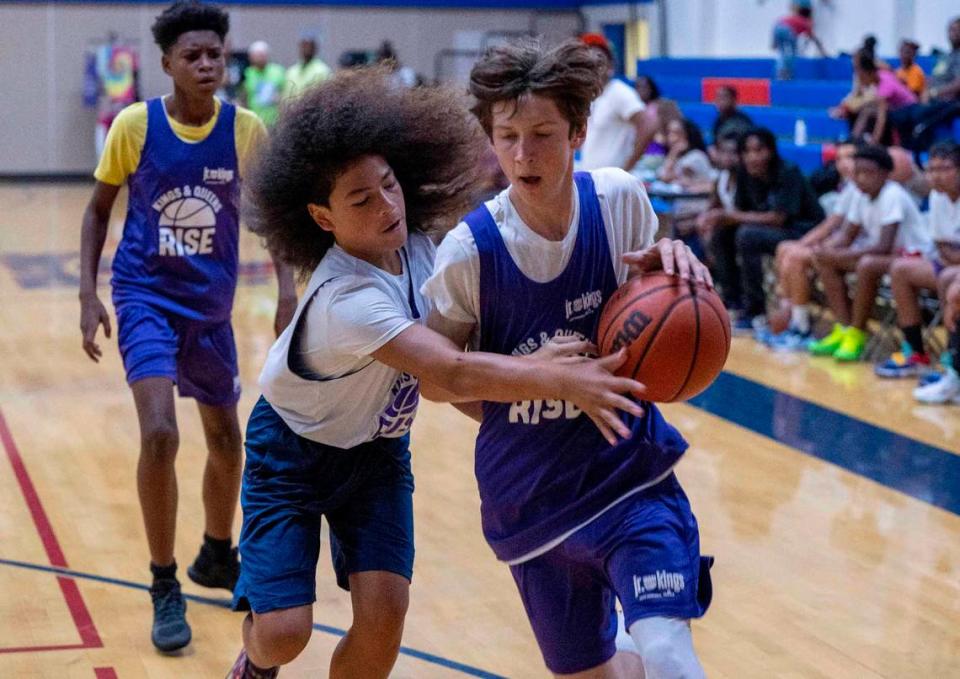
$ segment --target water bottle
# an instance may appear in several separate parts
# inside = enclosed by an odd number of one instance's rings
[[[804,119],[798,119],[795,121],[794,138],[794,143],[798,146],[803,146],[807,144],[807,127]]]

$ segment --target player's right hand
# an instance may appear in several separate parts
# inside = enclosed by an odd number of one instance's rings
[[[626,351],[622,349],[618,352],[602,358],[585,362],[571,367],[574,373],[571,392],[567,400],[572,402],[591,418],[606,440],[612,445],[617,444],[617,435],[626,438],[630,436],[630,430],[621,420],[617,413],[618,409],[640,418],[643,414],[643,409],[623,394],[632,394],[642,398],[645,388],[643,384],[631,379],[618,377],[613,374],[626,360]]]
[[[98,327],[102,324],[106,338],[111,338],[111,326],[108,312],[96,294],[88,296],[81,296],[81,319],[80,324],[83,340],[83,348],[87,355],[95,362],[99,362],[102,352],[95,340]]]

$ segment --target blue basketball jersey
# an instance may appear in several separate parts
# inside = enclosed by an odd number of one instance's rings
[[[485,536],[499,559],[515,564],[536,555],[623,498],[667,476],[687,447],[685,439],[663,419],[654,405],[644,402],[645,415],[640,418],[621,414],[633,435],[611,447],[588,417],[571,402],[536,400],[506,404],[487,402],[483,404],[483,419],[476,445],[475,469],[482,503],[482,523]],[[589,172],[575,174],[579,203],[579,224],[574,249],[565,270],[554,280],[542,283],[528,279],[514,262],[489,211],[482,205],[465,219],[476,241],[480,259],[480,297],[479,350],[503,354],[528,354],[558,335],[574,335],[594,342],[602,306],[618,286],[597,195]]]
[[[129,179],[129,205],[122,239],[113,262],[113,303],[144,302],[194,320],[220,321],[229,319],[237,280],[240,182],[234,131],[236,107],[222,102],[217,122],[204,141],[193,143],[184,142],[171,130],[161,97],[147,102],[147,132],[138,168]]]

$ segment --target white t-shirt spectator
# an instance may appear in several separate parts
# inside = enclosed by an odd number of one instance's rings
[[[951,243],[960,246],[960,198],[952,202],[947,194],[937,191],[932,191],[929,200],[929,221],[933,241]]]
[[[430,311],[429,301],[418,290],[432,273],[435,248],[427,236],[413,232],[400,252],[404,271],[395,276],[334,246],[326,253],[312,276],[293,320],[271,348],[258,382],[266,399],[293,431],[305,438],[339,448],[351,448],[378,437],[400,437],[410,429],[420,393],[418,379],[373,359],[370,355],[415,323],[425,323]]]
[[[627,279],[628,266],[622,262],[622,254],[651,246],[658,229],[658,221],[642,184],[633,176],[619,169],[608,168],[591,172],[599,201],[614,270],[621,285]],[[423,287],[423,293],[443,316],[457,322],[479,326],[480,312],[480,256],[472,233],[466,222],[462,222],[444,237],[438,249],[434,273]],[[573,252],[579,227],[579,202],[574,184],[574,208],[568,232],[561,241],[548,240],[531,230],[518,214],[509,197],[509,188],[485,203],[498,227],[509,254],[524,275],[537,282],[550,282],[564,271]],[[476,347],[477,337],[472,337],[471,346]]]
[[[718,176],[716,187],[716,191],[721,205],[724,210],[732,210],[736,207],[734,203],[735,199],[736,187],[735,188],[736,173],[729,170],[721,170]]]
[[[634,89],[617,79],[611,79],[605,86],[603,91],[593,103],[588,121],[586,138],[581,151],[581,165],[584,170],[591,170],[603,167],[613,167],[622,168],[633,153],[636,140],[636,129],[630,118],[644,109],[644,104]]]
[[[888,180],[874,200],[862,194],[862,198],[854,201],[847,218],[851,223],[859,225],[866,236],[863,242],[865,247],[873,246],[879,241],[883,227],[895,223],[899,224],[894,245],[894,253],[907,254],[929,254],[932,250],[932,241],[928,227],[913,199],[904,187],[895,181]]]

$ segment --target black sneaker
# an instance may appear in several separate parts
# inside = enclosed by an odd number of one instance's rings
[[[192,636],[190,627],[185,618],[186,602],[182,594],[179,582],[175,579],[168,579],[164,578],[155,580],[150,590],[151,597],[153,601],[154,613],[152,632],[152,642],[158,650],[169,653],[184,647],[190,643]]]
[[[189,578],[198,585],[210,588],[221,588],[233,591],[239,576],[239,568],[238,551],[236,547],[231,549],[226,558],[218,557],[210,546],[202,543],[198,556],[187,571]]]

